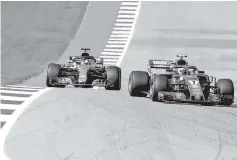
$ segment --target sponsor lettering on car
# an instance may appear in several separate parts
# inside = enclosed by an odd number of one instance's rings
[[[159,68],[162,67],[168,67],[170,65],[169,61],[165,60],[150,60],[149,63],[151,67]]]

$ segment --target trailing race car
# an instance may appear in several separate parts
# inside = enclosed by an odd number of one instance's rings
[[[106,90],[120,90],[121,88],[121,70],[119,67],[115,66],[111,66],[105,67],[103,64],[103,59],[99,57],[90,56],[86,51],[91,50],[87,48],[80,48],[86,52],[82,52],[81,56],[70,56],[69,59],[66,64],[62,64],[50,63],[48,66],[46,82],[47,87],[64,87],[68,85],[72,85],[76,87],[86,87],[101,86],[105,87]]]
[[[221,79],[217,80],[214,76],[208,76],[204,71],[200,71],[194,66],[190,65],[183,59],[184,55],[177,55],[178,58],[175,62],[166,60],[149,60],[148,72],[142,71],[133,71],[130,73],[128,87],[129,94],[132,96],[139,96],[137,97],[146,96],[149,94],[152,101],[161,101],[159,102],[172,101],[194,103],[206,105],[213,105],[217,104],[222,105],[226,105],[228,106],[234,103],[234,86],[232,80],[228,79]],[[161,69],[165,69],[165,73],[161,74],[157,73],[153,73],[151,70],[152,68]]]

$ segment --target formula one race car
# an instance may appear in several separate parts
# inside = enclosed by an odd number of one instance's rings
[[[115,66],[111,66],[105,67],[103,64],[103,59],[99,57],[90,56],[86,51],[91,49],[86,48],[82,48],[80,49],[85,51],[79,56],[70,56],[69,59],[66,64],[60,64],[50,63],[48,66],[46,82],[47,87],[64,87],[68,85],[72,85],[76,87],[86,87],[101,86],[105,87],[106,90],[120,90],[121,88],[121,70],[119,67]]]
[[[148,72],[142,71],[133,71],[130,73],[128,86],[129,94],[132,96],[139,96],[137,97],[146,96],[149,94],[152,101],[158,101],[162,102],[171,101],[193,103],[207,105],[224,105],[228,106],[234,103],[234,86],[232,80],[228,79],[220,79],[217,81],[215,77],[206,75],[204,71],[200,71],[194,66],[190,65],[182,58],[188,56],[177,55],[178,58],[175,62],[166,60],[149,60]],[[151,68],[161,69],[165,69],[165,73],[161,74],[151,72]]]

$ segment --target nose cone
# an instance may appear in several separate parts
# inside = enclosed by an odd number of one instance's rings
[[[191,100],[203,101],[204,99],[204,97],[202,93],[196,93],[191,96]]]
[[[87,73],[88,69],[86,68],[80,68],[79,71],[79,82],[86,82],[87,80]]]

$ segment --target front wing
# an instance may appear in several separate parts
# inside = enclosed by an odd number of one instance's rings
[[[222,103],[220,99],[217,95],[214,95],[207,100],[193,100],[187,99],[184,93],[170,92],[159,92],[157,96],[158,96],[158,100],[161,101],[167,102],[172,101],[182,103],[200,104],[203,105],[221,105]]]
[[[50,84],[53,86],[68,86],[72,85],[76,87],[83,86],[89,86],[87,87],[92,86],[90,87],[96,86],[103,87],[105,86],[105,82],[97,81],[92,82],[94,83],[89,84],[85,82],[80,82],[80,83],[75,81],[70,78],[66,77],[55,77],[51,79],[50,80]]]

